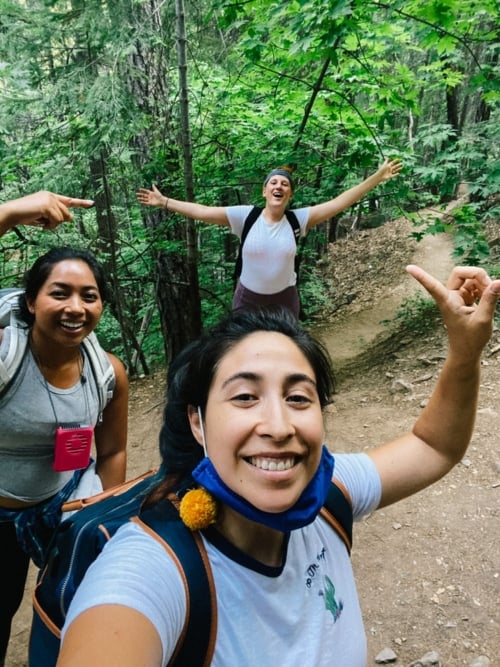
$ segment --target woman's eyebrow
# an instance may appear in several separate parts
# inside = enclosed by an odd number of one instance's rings
[[[61,281],[54,281],[50,283],[48,283],[48,287],[51,288],[72,288],[72,284],[70,283],[65,282]],[[93,284],[89,284],[87,285],[83,285],[81,289],[85,290],[94,289],[98,289],[97,285]]]
[[[225,380],[222,384],[222,388],[224,388],[233,381],[243,379],[253,381],[258,381],[262,377],[256,373],[243,371],[234,374]]]
[[[47,284],[50,287],[67,287],[68,285],[69,284],[62,281],[53,281]]]
[[[316,390],[317,386],[316,381],[308,375],[303,373],[294,373],[287,377],[287,385],[291,385],[296,384],[301,382],[305,382],[312,385]]]
[[[262,379],[262,376],[256,373],[243,371],[236,373],[225,380],[222,384],[222,388],[224,388],[233,381],[240,380],[258,381]],[[305,382],[311,385],[316,389],[317,387],[315,380],[308,375],[303,373],[292,373],[286,377],[286,385],[291,386],[301,382]]]

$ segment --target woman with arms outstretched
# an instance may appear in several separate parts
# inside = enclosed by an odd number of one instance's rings
[[[289,308],[295,316],[299,317],[300,307],[299,296],[296,284],[295,259],[298,245],[291,224],[287,218],[288,208],[294,193],[295,187],[291,168],[279,167],[270,171],[264,180],[262,194],[265,200],[265,205],[250,230],[242,248],[242,269],[233,298],[232,308],[281,305]],[[309,230],[353,205],[378,185],[398,175],[402,168],[401,161],[387,159],[377,171],[362,182],[333,199],[313,206],[292,210],[298,226],[297,234],[303,238]],[[153,185],[152,190],[140,189],[137,194],[138,201],[145,205],[160,207],[187,217],[209,223],[230,227],[232,232],[241,239],[246,219],[252,211],[252,206],[238,206],[218,207],[177,200],[164,195]]]

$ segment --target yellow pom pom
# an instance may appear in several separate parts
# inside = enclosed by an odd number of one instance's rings
[[[217,520],[217,503],[210,493],[203,488],[198,488],[189,491],[185,494],[181,501],[179,510],[180,516],[183,522],[189,529],[194,531],[206,528]]]

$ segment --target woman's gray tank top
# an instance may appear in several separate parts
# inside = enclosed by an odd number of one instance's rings
[[[84,356],[82,378],[70,389],[62,389],[47,385],[28,348],[16,377],[0,400],[0,496],[28,502],[40,502],[56,494],[72,476],[72,471],[60,473],[53,470],[54,442],[57,423],[76,422],[96,426],[99,414],[99,403],[97,387],[89,360]]]

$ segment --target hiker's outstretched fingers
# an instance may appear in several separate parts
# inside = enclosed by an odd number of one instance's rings
[[[421,284],[436,302],[437,306],[441,308],[441,304],[447,299],[449,291],[444,285],[430,274],[421,268],[415,265],[408,265],[406,268],[407,272]]]
[[[481,317],[486,321],[494,322],[493,321],[497,302],[500,296],[500,279],[490,280],[490,282],[482,293],[477,308],[478,314],[478,318]]]
[[[484,269],[477,267],[470,267],[462,266],[454,267],[446,283],[445,287],[437,280],[425,271],[419,267],[414,265],[408,265],[407,270],[429,293],[440,307],[440,298],[448,298],[451,292],[455,292],[461,299],[464,306],[472,306],[477,303],[486,289],[491,284],[492,280]]]
[[[452,272],[445,286],[419,267],[410,264],[406,269],[429,293],[434,299],[441,313],[447,332],[450,352],[455,354],[463,360],[477,361],[482,350],[490,338],[493,326],[493,318],[497,300],[500,295],[500,280],[492,280],[484,270],[477,267],[455,267]]]
[[[141,188],[137,191],[136,195],[137,199],[141,204],[150,206],[165,207],[167,201],[168,203],[168,198],[164,197],[157,187],[153,183],[152,187],[152,191],[145,188]]]
[[[447,288],[451,290],[457,290],[463,298],[465,303],[470,306],[477,298],[478,300],[483,292],[491,282],[491,279],[484,269],[477,267],[458,266],[454,268],[446,284]]]
[[[94,204],[93,200],[81,199],[49,192],[41,192],[33,197],[39,197],[40,201],[40,214],[34,219],[34,224],[41,226],[47,230],[53,230],[60,224],[64,222],[68,222],[73,220],[73,215],[70,208],[91,208]]]

